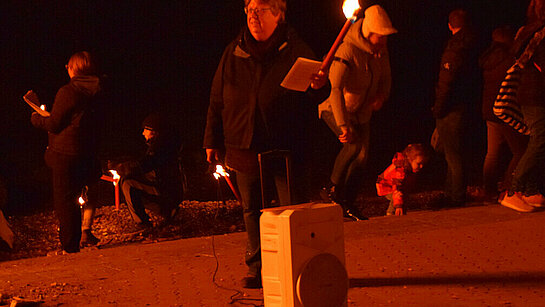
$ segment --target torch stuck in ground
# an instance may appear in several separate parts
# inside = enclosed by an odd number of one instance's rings
[[[115,200],[115,204],[116,210],[119,210],[119,188],[118,184],[120,177],[118,173],[114,170],[109,170],[109,171],[112,175],[111,177],[106,175],[102,175],[101,180],[112,182],[114,186]]]

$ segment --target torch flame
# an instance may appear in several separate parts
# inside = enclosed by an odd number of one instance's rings
[[[81,195],[78,200],[78,201],[81,207],[82,206],[85,204],[85,201],[83,197]]]
[[[109,171],[113,176],[113,181],[114,179],[113,183],[115,187],[119,181],[120,177],[120,176],[117,172],[116,170],[109,170]]]
[[[113,175],[113,179],[120,179],[120,177],[117,172],[116,170],[109,170],[109,172]]]
[[[219,165],[216,165],[216,172],[213,174],[218,174],[218,176],[227,177],[229,177],[229,174],[226,172],[222,166],[222,165],[217,164]],[[215,176],[216,178],[216,175]]]
[[[342,7],[344,14],[346,17],[348,19],[354,16],[360,8],[358,0],[345,0]]]

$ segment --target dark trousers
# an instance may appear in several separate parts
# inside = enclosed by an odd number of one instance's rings
[[[66,155],[47,150],[45,154],[45,159],[46,163],[51,169],[52,173],[53,195],[54,207],[59,223],[59,236],[62,248],[67,252],[78,252],[81,236],[81,210],[78,200],[81,194],[83,187],[90,181],[92,165],[89,160],[75,155]]]
[[[343,143],[341,149],[337,155],[330,178],[330,181],[336,186],[336,190],[341,200],[341,205],[349,209],[352,207],[361,186],[364,169],[368,157],[370,134],[370,122],[353,126],[354,140],[350,143]],[[341,130],[336,124],[333,114],[330,112],[322,112],[321,116],[324,121],[336,136],[341,135]]]
[[[436,120],[436,126],[438,130],[440,141],[443,147],[445,157],[447,164],[447,172],[445,186],[445,195],[448,201],[459,203],[465,202],[466,194],[466,186],[465,167],[463,157],[463,142],[465,129],[464,128],[465,111],[453,111],[443,118]]]
[[[150,222],[150,217],[145,211],[145,207],[159,214],[165,218],[170,218],[171,211],[175,209],[177,202],[171,200],[160,192],[158,186],[153,180],[155,177],[154,172],[150,172],[140,177],[132,177],[128,178],[122,177],[119,182],[122,191],[129,211],[134,222],[137,223],[146,223]]]
[[[519,133],[509,126],[504,123],[491,121],[487,121],[487,151],[483,167],[483,174],[484,190],[487,195],[494,196],[498,194],[498,186],[499,178],[502,172],[499,167],[504,153],[503,149],[504,145],[508,146],[511,153],[512,157],[504,174],[500,190],[508,190],[511,186],[512,175],[514,170],[526,149],[528,141],[528,137]]]
[[[259,222],[262,206],[261,189],[259,173],[251,174],[237,172],[236,177],[237,185],[242,199],[243,213],[243,217],[247,234],[247,244],[246,248],[245,261],[248,267],[248,275],[259,276],[261,273],[260,233],[260,227]],[[287,187],[285,173],[281,172],[278,174],[271,174],[270,178],[273,179],[280,205],[288,205],[290,197],[287,194]],[[265,195],[271,195],[267,193]]]
[[[522,106],[521,110],[524,116],[525,121],[530,129],[531,133],[526,151],[520,160],[515,170],[512,181],[511,192],[520,192],[528,196],[545,193],[544,179],[545,169],[545,107],[539,106]]]

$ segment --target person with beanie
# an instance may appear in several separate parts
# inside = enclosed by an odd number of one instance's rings
[[[342,148],[336,158],[330,178],[330,182],[321,192],[323,198],[339,203],[345,211],[345,216],[357,220],[365,219],[353,204],[360,186],[363,169],[368,156],[369,149],[370,121],[373,111],[379,110],[390,95],[391,83],[391,71],[387,44],[388,36],[398,32],[393,26],[385,10],[380,5],[372,5],[366,9],[364,18],[357,21],[350,28],[343,42],[337,51],[329,73],[329,77],[331,84],[331,92],[329,98],[319,105],[319,115],[338,138],[342,144]]]
[[[447,165],[447,172],[444,190],[447,204],[454,206],[464,204],[466,199],[466,190],[465,165],[463,155],[465,129],[470,118],[470,110],[478,103],[479,93],[479,82],[477,36],[472,29],[468,13],[460,8],[450,12],[448,19],[448,26],[452,34],[446,45],[441,57],[441,64],[435,90],[435,100],[432,109],[433,116],[436,120],[436,126]]]
[[[146,142],[147,150],[141,158],[117,163],[110,162],[109,168],[117,171],[120,176],[119,184],[123,193],[128,209],[138,229],[144,229],[152,226],[150,217],[144,209],[147,208],[156,212],[168,223],[175,215],[183,198],[183,192],[182,175],[178,166],[179,146],[175,137],[170,134],[169,130],[162,117],[157,113],[151,113],[144,120],[142,124],[143,130],[142,134]]]

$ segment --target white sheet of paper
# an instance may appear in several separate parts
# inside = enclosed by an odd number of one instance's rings
[[[300,91],[306,91],[311,82],[311,78],[312,74],[318,73],[321,65],[321,62],[305,58],[299,57],[294,64],[282,82],[281,86],[291,90]]]

